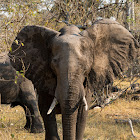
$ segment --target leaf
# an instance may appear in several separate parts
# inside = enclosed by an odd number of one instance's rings
[[[20,73],[24,73],[24,71],[22,70],[20,70]]]
[[[11,137],[14,138],[14,134],[11,134]]]
[[[18,46],[18,40],[16,38],[15,42]]]
[[[17,80],[15,80],[15,84],[17,84]]]
[[[11,53],[12,51],[12,47],[11,46],[9,50],[10,50]]]
[[[2,128],[5,128],[4,124],[2,124]]]
[[[17,84],[17,82],[18,76],[16,75],[15,78],[15,84]],[[19,72],[17,71],[16,72],[17,75],[17,72],[19,76]]]
[[[23,45],[25,44],[21,43],[22,46],[25,46]]]
[[[22,74],[21,72],[22,77],[25,77],[23,72]]]
[[[16,71],[16,74],[19,75],[19,71]]]
[[[6,25],[8,25],[12,22],[10,21],[6,23],[8,24]]]

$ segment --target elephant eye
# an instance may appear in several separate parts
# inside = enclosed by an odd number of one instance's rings
[[[58,63],[59,59],[60,58],[53,58],[52,61],[54,63]]]
[[[51,62],[51,67],[55,74],[56,74],[58,70],[59,58],[53,58]]]
[[[51,62],[51,65],[54,67],[58,66],[59,58],[53,58]]]

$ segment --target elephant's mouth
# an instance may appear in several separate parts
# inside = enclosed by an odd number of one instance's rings
[[[51,113],[58,103],[57,99],[56,98],[55,96],[50,107],[47,113],[47,115],[51,114]],[[86,112],[88,110],[88,106],[87,101],[85,97],[85,93],[83,97],[82,97],[80,101],[82,105],[83,103],[85,110]]]
[[[88,110],[88,106],[87,101],[85,96],[86,94],[85,93],[85,89],[87,85],[87,78],[85,77],[83,84],[79,84],[79,86],[78,90],[76,90],[80,95],[79,103],[77,104],[82,104],[84,107],[86,112]],[[58,107],[58,103],[60,106],[61,102],[60,104],[59,100],[57,100],[57,97],[58,93],[56,89],[55,94],[55,96],[47,113],[47,115],[51,114],[51,113],[56,106],[57,105]],[[75,94],[78,94],[76,93],[75,92],[74,90],[74,93]],[[78,89],[75,87],[74,87],[74,88]],[[71,92],[71,90],[68,91]],[[73,87],[72,90],[73,92]],[[70,87],[69,89],[71,89]]]

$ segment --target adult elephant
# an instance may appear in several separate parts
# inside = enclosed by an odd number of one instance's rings
[[[17,70],[21,70],[22,66],[21,60],[28,69],[26,76],[31,79],[37,89],[39,96],[39,108],[45,124],[46,136],[45,135],[46,140],[58,140],[59,138],[57,131],[56,119],[55,118],[56,111],[58,111],[59,105],[62,114],[63,136],[63,140],[82,140],[84,132],[88,110],[88,104],[90,103],[91,93],[93,90],[97,90],[103,87],[107,84],[113,81],[113,78],[121,75],[121,73],[136,56],[136,50],[139,46],[139,45],[132,35],[122,26],[117,22],[109,19],[97,20],[90,28],[89,28],[81,32],[76,26],[69,26],[65,27],[58,32],[44,27],[36,26],[25,26],[18,34],[16,38],[17,45],[14,41],[12,47],[13,65]],[[57,101],[59,103],[53,111],[53,109]]]
[[[26,124],[24,128],[28,130],[30,130],[31,133],[39,133],[43,131],[43,127],[40,114],[39,112],[36,94],[32,82],[28,79],[17,73],[16,72],[16,71],[12,66],[10,62],[10,60],[7,54],[8,53],[0,53],[0,88],[1,100],[1,104],[11,104],[11,107],[14,107],[18,105],[22,106],[25,112],[26,118]]]

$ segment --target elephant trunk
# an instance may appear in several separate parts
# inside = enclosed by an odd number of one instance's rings
[[[77,118],[79,110],[80,105],[81,106],[84,106],[84,108],[86,111],[88,107],[87,104],[85,97],[85,95],[84,88],[82,84],[76,84],[76,82],[73,86],[71,83],[66,94],[68,95],[66,99],[65,97],[65,100],[60,103],[62,114],[63,133],[63,140],[76,140],[77,128],[77,122],[78,118]]]
[[[88,109],[87,101],[86,101],[84,88],[82,83],[81,85],[79,81],[78,82],[74,82],[74,84],[72,83],[68,83],[66,87],[65,85],[62,89],[62,86],[57,85],[56,92],[56,99],[55,97],[50,108],[48,112],[49,113],[51,113],[52,109],[54,108],[57,103],[57,100],[60,104],[62,116],[63,134],[63,140],[75,140],[77,136],[77,122],[78,118],[77,118],[80,105],[81,106],[83,106],[85,111],[89,110]]]
[[[75,140],[76,138],[76,129],[77,117],[78,111],[79,101],[78,103],[79,99],[79,95],[77,95],[79,94],[69,93],[71,97],[70,97],[66,100],[65,101],[63,110],[62,108],[63,112],[62,110],[62,115],[63,131],[63,140]]]

